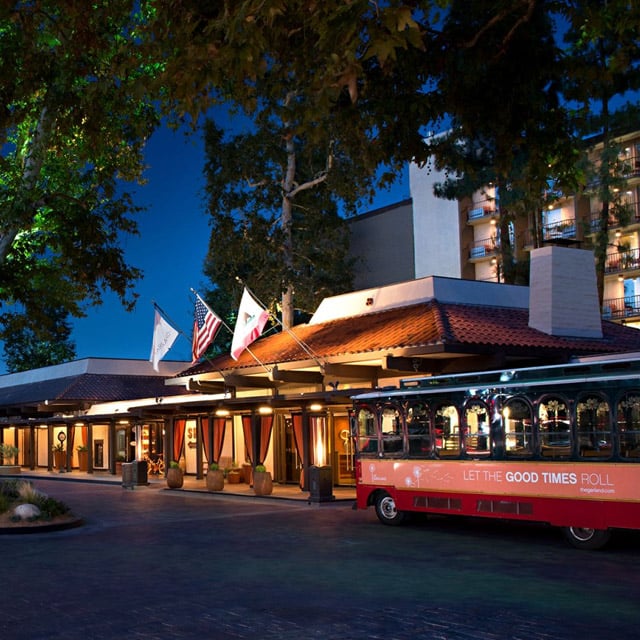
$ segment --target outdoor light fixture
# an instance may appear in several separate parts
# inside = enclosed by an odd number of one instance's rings
[[[266,406],[262,406],[258,408],[258,413],[261,415],[270,415],[273,411],[271,407]]]
[[[230,414],[229,410],[225,409],[218,409],[215,411],[215,415],[219,417],[226,417],[230,415]]]
[[[323,409],[323,405],[318,403],[314,403],[314,404],[309,405],[309,410],[313,412],[318,412],[322,410]]]

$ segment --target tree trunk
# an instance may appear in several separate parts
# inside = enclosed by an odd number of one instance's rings
[[[282,311],[282,323],[285,329],[293,326],[294,314],[293,287],[290,279],[293,269],[292,211],[292,201],[290,195],[294,188],[295,183],[296,159],[294,142],[291,136],[286,140],[287,166],[283,184],[283,193],[281,226],[284,233],[283,252],[283,258],[287,273],[287,280],[283,284],[281,301]]]
[[[24,145],[27,150],[24,157],[23,166],[22,185],[14,199],[13,211],[7,226],[0,231],[0,263],[3,263],[18,233],[32,220],[34,213],[34,204],[29,200],[38,180],[45,157],[45,148],[52,122],[46,107],[43,106],[36,129],[29,143]],[[19,194],[25,194],[26,198],[21,198]],[[20,155],[19,149],[15,154]]]

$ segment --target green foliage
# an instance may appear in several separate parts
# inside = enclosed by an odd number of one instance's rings
[[[216,471],[220,468],[219,467],[218,463],[214,462],[212,462],[209,466],[209,470],[214,471]]]
[[[179,469],[180,467],[178,462],[173,460],[169,463],[170,468],[175,468]]]
[[[0,496],[4,496],[12,500],[18,499],[19,493],[19,486],[24,481],[15,479],[7,479],[0,481]]]
[[[11,505],[11,502],[10,497],[2,493],[0,493],[0,514],[4,513],[8,510]]]
[[[61,501],[51,497],[43,496],[35,503],[41,511],[41,519],[48,520],[69,513],[70,509],[68,505]]]
[[[50,309],[46,315],[47,321],[34,326],[26,315],[10,312],[5,314],[2,320],[4,327],[3,333],[4,341],[3,347],[5,364],[9,373],[63,363],[74,359],[76,355],[74,342],[70,339],[71,333],[71,327],[66,318],[66,313],[58,309]]]
[[[266,472],[266,468],[264,465],[260,464],[258,465],[256,465],[255,470],[256,473],[262,473]]]
[[[20,504],[32,504],[38,507],[41,513],[39,519],[49,520],[61,515],[69,513],[70,509],[65,503],[40,492],[34,487],[30,481],[22,480],[10,479],[0,481],[0,513],[3,513]]]
[[[159,122],[151,98],[141,83],[148,72],[138,53],[135,31],[139,21],[129,2],[100,0],[89,4],[75,0],[62,4],[49,0],[31,2],[4,3],[0,10],[0,71],[4,79],[0,93],[0,296],[0,310],[4,318],[3,338],[10,338],[17,322],[33,332],[35,341],[66,341],[47,314],[51,309],[59,310],[62,323],[69,316],[84,316],[87,305],[99,304],[105,291],[112,290],[129,310],[137,298],[131,289],[141,273],[125,263],[120,245],[123,234],[136,233],[135,217],[140,211],[123,183],[142,181],[142,145]],[[54,361],[66,355],[55,354]]]
[[[0,446],[0,459],[5,460],[12,460],[19,452],[18,447],[6,443],[2,443]]]

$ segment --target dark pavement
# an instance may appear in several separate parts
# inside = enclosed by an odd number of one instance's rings
[[[566,545],[558,531],[539,526],[434,518],[396,529],[379,525],[373,511],[352,511],[349,501],[318,505],[299,501],[224,496],[164,489],[160,484],[128,491],[117,485],[36,479],[36,486],[70,505],[86,521],[83,527],[60,532],[2,536],[2,588],[0,616],[1,640],[138,638],[381,639],[485,640],[510,639],[535,640],[629,640],[637,638],[640,619],[640,534],[622,533],[605,552],[581,552]]]

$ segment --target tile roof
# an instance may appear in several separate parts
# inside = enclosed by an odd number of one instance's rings
[[[487,348],[495,347],[507,354],[536,354],[549,356],[599,354],[640,350],[640,330],[604,321],[602,339],[551,336],[528,326],[528,310],[524,309],[444,303],[433,300],[423,303],[312,325],[299,325],[290,330],[320,359],[332,358],[346,360],[349,356],[434,347],[440,345],[445,350],[465,351],[471,354],[486,352]],[[250,346],[251,351],[263,364],[289,363],[311,359],[300,344],[286,331],[271,335],[264,336]],[[234,370],[256,366],[256,359],[246,350],[236,363],[229,355],[220,356],[212,362],[202,362],[177,375],[181,377],[220,370]]]
[[[82,375],[46,380],[4,388],[0,388],[0,407],[44,402],[46,400],[52,401],[83,402],[102,402],[172,395],[183,392],[164,385],[164,378],[156,376],[138,376],[95,374],[80,374]]]

